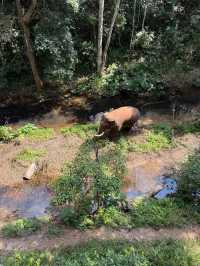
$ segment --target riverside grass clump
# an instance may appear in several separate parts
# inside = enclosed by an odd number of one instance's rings
[[[20,139],[27,138],[33,140],[45,140],[50,138],[53,137],[54,133],[53,129],[51,128],[38,128],[36,125],[29,123],[15,130],[10,127],[6,126],[0,126],[0,141],[5,142],[9,142],[12,140],[16,139]]]
[[[64,136],[77,135],[79,137],[83,139],[85,139],[92,136],[96,133],[98,126],[98,124],[93,123],[90,123],[86,124],[76,124],[70,127],[63,128],[62,127],[61,132]]]

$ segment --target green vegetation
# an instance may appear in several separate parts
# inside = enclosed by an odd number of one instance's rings
[[[104,208],[103,210],[103,208],[99,210],[96,219],[96,224],[99,225],[103,225],[114,228],[132,228],[130,216],[124,213],[117,208],[115,207],[110,207],[106,209]]]
[[[53,238],[61,235],[62,234],[62,230],[61,226],[55,225],[57,224],[49,223],[47,229],[47,234],[49,238]]]
[[[40,266],[47,265],[51,266],[55,265],[76,266],[89,266],[93,265],[98,266],[122,266],[120,265],[128,266],[132,265],[137,266],[198,266],[200,259],[200,245],[199,241],[186,241],[164,240],[166,241],[138,242],[132,243],[124,241],[92,241],[86,245],[72,249],[67,249],[51,251],[37,252],[39,251],[31,252],[18,252],[0,257],[0,262],[2,265],[11,266],[13,265],[18,266],[26,265],[31,266]]]
[[[19,219],[15,221],[4,226],[1,231],[4,237],[19,237],[29,235],[41,229],[41,223],[38,219],[34,218],[31,218],[33,219]]]
[[[199,133],[200,131],[200,121],[193,121],[195,122],[182,123],[178,125],[176,125],[175,129],[177,133],[181,134],[194,133]]]
[[[4,126],[0,126],[0,141],[7,142],[17,138],[28,138],[32,140],[45,140],[50,138],[53,137],[54,133],[53,129],[51,128],[39,128],[33,124],[29,123],[16,130],[14,130],[10,127]]]
[[[133,136],[133,138],[129,138],[121,137],[119,141],[118,142],[119,148],[127,152],[139,152],[143,153],[158,152],[165,149],[169,149],[175,146],[174,145],[172,134],[172,129],[169,125],[165,124],[154,124],[151,129],[147,130],[144,132],[144,136],[142,140],[137,140],[137,142]]]
[[[90,124],[76,124],[71,127],[63,128],[62,127],[61,132],[64,136],[71,135],[76,135],[84,139],[85,139],[94,135],[96,132],[98,125],[93,123],[88,123]]]
[[[178,190],[179,194],[183,199],[191,201],[195,201],[200,202],[200,152],[199,150],[194,153],[195,154],[190,155],[187,161],[182,165],[181,169],[178,174]]]
[[[17,134],[22,138],[26,137],[33,140],[45,140],[50,138],[53,137],[54,133],[53,129],[49,128],[39,128],[33,124],[29,123],[24,126],[20,128],[17,130]]]
[[[189,208],[182,202],[179,202],[174,199],[167,198],[162,200],[149,199],[145,200],[143,199],[139,199],[133,203],[133,206],[131,210],[131,216],[133,227],[141,227],[146,226],[159,227],[178,226],[182,226],[190,222],[194,222],[190,216]]]
[[[11,127],[4,126],[0,126],[0,141],[4,142],[8,142],[15,138],[16,136],[15,132],[13,131]]]
[[[33,161],[37,160],[46,154],[47,153],[43,150],[37,150],[29,148],[25,149],[20,152],[19,153],[16,157],[17,160],[26,161]]]
[[[157,133],[150,131],[148,131],[145,135],[144,142],[134,143],[135,142],[130,143],[129,150],[130,151],[141,152],[145,153],[152,152],[158,152],[164,149],[170,149],[172,146],[172,142],[162,133]]]
[[[56,183],[54,188],[56,195],[54,199],[54,204],[62,205],[67,203],[73,205],[73,211],[71,208],[64,210],[65,223],[71,224],[74,220],[78,221],[77,217],[81,217],[84,219],[85,216],[90,215],[99,210],[100,207],[108,207],[116,204],[122,200],[120,190],[125,170],[125,164],[124,157],[116,145],[109,143],[105,146],[104,142],[100,143],[96,143],[92,141],[88,141],[80,147],[79,152],[73,162],[67,165],[61,177]],[[94,154],[97,144],[99,147],[99,153],[98,160],[94,159]],[[75,215],[77,219],[73,219]]]

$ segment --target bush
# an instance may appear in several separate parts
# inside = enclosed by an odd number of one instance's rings
[[[180,226],[187,223],[186,215],[183,208],[182,209],[175,200],[169,198],[161,200],[149,199],[146,200],[142,199],[137,200],[133,203],[133,207],[131,211],[132,222],[133,226],[139,227],[146,226],[160,227],[171,226]]]
[[[119,210],[115,207],[110,207],[107,209],[103,209],[103,208],[99,210],[96,219],[96,224],[99,225],[105,225],[114,228],[126,228],[130,227],[130,217]]]
[[[1,231],[2,231],[2,234],[6,237],[20,237],[22,236],[31,234],[35,232],[41,228],[41,222],[35,218],[31,219],[19,219],[16,221],[8,224],[3,227]]]
[[[178,192],[181,197],[182,198],[186,200],[192,201],[195,200],[199,202],[200,202],[200,151],[196,151],[194,154],[189,156],[188,160],[184,163],[183,164],[178,174]]]
[[[92,214],[96,212],[101,208],[117,205],[121,200],[121,194],[120,190],[125,170],[124,158],[119,149],[111,144],[103,148],[97,161],[92,154],[96,145],[103,145],[88,141],[82,146],[74,161],[66,166],[63,176],[57,181],[54,188],[55,188],[56,195],[54,199],[54,204],[60,205],[65,204],[69,204],[73,207],[77,217],[84,217]]]
[[[78,218],[79,218],[75,212],[76,211],[72,208],[68,207],[62,209],[59,215],[59,217],[62,223],[66,225],[67,226],[75,226],[79,223]]]
[[[102,76],[94,75],[86,79],[79,80],[76,90],[77,93],[82,93],[92,96],[98,97],[107,96],[107,97],[112,96],[119,95],[121,91],[128,91],[129,95],[131,93],[135,95],[142,96],[150,96],[159,97],[165,94],[163,81],[158,73],[156,72],[154,67],[145,62],[134,61],[126,64],[122,65],[113,64],[108,67],[105,72]]]
[[[17,135],[13,132],[12,128],[5,126],[0,126],[0,141],[7,142],[8,142],[15,138],[16,136]]]

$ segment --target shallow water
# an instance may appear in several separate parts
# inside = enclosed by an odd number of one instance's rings
[[[49,207],[52,195],[51,191],[47,187],[43,186],[34,187],[28,186],[23,186],[25,187],[15,189],[13,188],[0,188],[0,220],[8,219],[13,216],[17,218],[29,218],[36,217],[38,218],[47,215],[47,208]]]

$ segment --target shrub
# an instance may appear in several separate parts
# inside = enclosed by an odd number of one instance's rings
[[[189,156],[188,160],[184,163],[183,164],[178,174],[178,192],[180,196],[184,199],[188,200],[193,201],[194,199],[200,202],[200,151],[196,151],[194,154]]]
[[[110,207],[106,209],[103,209],[103,208],[99,210],[96,219],[96,224],[101,225],[105,225],[114,228],[124,227],[126,228],[130,227],[130,221],[129,216],[125,214],[119,210],[115,207]]]
[[[3,227],[1,231],[2,231],[2,234],[6,237],[17,237],[31,234],[34,232],[35,232],[41,228],[41,222],[35,218],[31,218],[33,219],[19,219],[16,221],[8,224]]]
[[[12,128],[5,126],[0,126],[0,141],[7,142],[8,142],[15,138],[16,136],[17,135],[13,132]]]
[[[66,207],[62,209],[59,215],[59,217],[62,223],[68,226],[76,226],[78,222],[78,217],[74,209],[69,207]]]
[[[101,207],[107,207],[111,205],[116,205],[120,198],[120,190],[122,182],[122,178],[125,172],[125,167],[124,158],[119,149],[118,149],[111,144],[102,150],[97,161],[92,154],[92,153],[96,144],[93,142],[86,142],[81,148],[74,161],[67,165],[62,176],[56,183],[54,188],[55,188],[56,195],[54,199],[54,203],[59,205],[67,203],[73,206],[79,216],[84,215],[91,214]]]
[[[178,203],[174,200],[169,198],[161,200],[149,199],[145,200],[143,199],[139,199],[133,203],[133,207],[131,211],[131,214],[133,226],[139,227],[146,226],[160,227],[167,226],[178,226],[187,223],[187,220],[185,216],[184,209],[180,207],[179,207]]]

